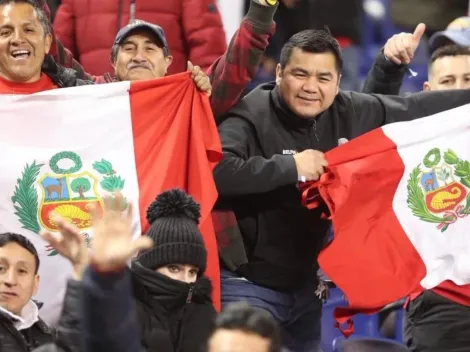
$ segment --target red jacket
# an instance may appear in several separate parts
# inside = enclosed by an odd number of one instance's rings
[[[54,24],[56,35],[67,49],[71,50],[75,58],[77,58],[87,72],[94,75],[102,75],[113,70],[110,63],[110,52],[117,31],[130,22],[131,3],[135,2],[135,18],[160,25],[165,31],[169,45],[170,53],[173,57],[173,62],[168,71],[169,74],[186,71],[188,59],[194,64],[206,69],[220,56],[224,54],[226,47],[225,35],[221,18],[214,0],[72,0],[63,0],[57,12]]]

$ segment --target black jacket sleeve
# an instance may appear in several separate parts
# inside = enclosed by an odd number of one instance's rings
[[[82,286],[80,281],[74,280],[68,280],[67,289],[65,296],[61,315],[58,324],[56,334],[56,344],[59,351],[63,350],[69,352],[81,351],[82,338],[80,326],[80,311],[79,307],[80,303],[81,290]]]
[[[220,196],[233,196],[254,194],[268,192],[285,185],[297,183],[298,178],[296,165],[292,155],[275,155],[269,159],[259,156],[250,156],[257,145],[257,138],[253,127],[247,120],[237,117],[229,117],[219,125],[219,133],[221,140],[223,152],[223,158],[214,171],[214,176],[218,192]]]
[[[54,343],[41,346],[34,350],[34,352],[77,352],[82,351],[82,337],[80,327],[80,309],[79,309],[81,290],[81,281],[69,280],[67,284],[67,288],[63,304],[62,311],[55,334],[56,338]]]
[[[89,268],[85,271],[83,278],[83,291],[81,304],[82,316],[83,337],[85,346],[84,352],[141,352],[141,346],[139,328],[139,324],[137,320],[132,294],[128,269],[122,273],[111,273],[102,275]]]
[[[404,121],[408,121],[428,116],[458,107],[470,103],[470,90],[447,90],[445,91],[428,91],[412,94],[406,97],[378,95],[369,95],[351,92],[351,98],[356,117],[363,133],[390,123]]]
[[[398,65],[386,59],[383,53],[383,48],[378,54],[371,69],[368,73],[362,92],[365,93],[371,93],[389,95],[398,95],[403,81],[406,69],[406,65]]]

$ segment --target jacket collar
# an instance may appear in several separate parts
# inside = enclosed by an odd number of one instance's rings
[[[31,300],[23,308],[20,315],[16,315],[1,307],[0,308],[0,314],[4,315],[7,319],[11,321],[17,330],[23,330],[28,329],[32,326],[39,321],[39,310],[37,305]]]
[[[199,303],[212,302],[210,297],[212,289],[210,281],[205,277],[201,277],[193,284],[189,284],[169,278],[161,274],[143,267],[138,261],[134,260],[131,264],[131,269],[135,297],[142,301],[155,300],[169,309],[173,307],[183,306],[186,303],[194,302]]]
[[[269,84],[272,85],[271,96],[271,101],[275,108],[276,113],[279,118],[283,123],[291,128],[301,130],[308,129],[313,127],[317,131],[321,133],[322,132],[325,119],[325,112],[323,112],[314,118],[310,119],[301,118],[294,113],[283,100],[280,94],[279,87],[274,82]],[[316,131],[316,135],[318,134]]]
[[[74,70],[69,68],[65,68],[57,64],[51,55],[46,55],[41,69],[43,73],[47,74],[59,88],[65,88],[72,87],[89,84],[94,84],[90,81],[85,81],[77,78],[77,72]]]

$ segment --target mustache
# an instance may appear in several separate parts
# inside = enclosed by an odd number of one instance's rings
[[[150,64],[147,62],[137,62],[131,61],[127,66],[128,69],[140,68],[151,69]]]

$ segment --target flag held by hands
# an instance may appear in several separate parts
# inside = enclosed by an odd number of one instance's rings
[[[318,182],[304,186],[304,203],[313,208],[316,204],[308,204],[312,192],[317,189],[329,209],[334,231],[334,239],[319,255],[319,264],[328,277],[343,291],[350,307],[338,309],[335,313],[338,323],[345,323],[355,313],[373,313],[388,304],[407,296],[416,290],[433,288],[448,279],[459,285],[470,284],[470,238],[469,234],[470,220],[470,104],[451,110],[409,122],[394,123],[375,130],[336,148],[325,154],[329,164],[328,170]]]
[[[70,264],[46,245],[39,235],[40,230],[58,231],[52,215],[53,211],[77,225],[88,241],[92,235],[90,205],[103,207],[103,197],[118,192],[126,199],[121,210],[131,201],[135,206],[133,229],[135,237],[145,233],[149,226],[146,217],[146,209],[159,193],[170,188],[182,188],[201,204],[200,228],[208,251],[207,274],[213,282],[215,305],[219,307],[219,272],[217,248],[210,212],[218,196],[211,172],[221,156],[221,146],[207,96],[197,90],[188,72],[150,81],[126,82],[49,91],[31,95],[0,95],[0,147],[4,153],[0,161],[0,232],[16,232],[26,235],[37,248],[41,258],[41,283],[37,299],[45,303],[40,315],[47,321],[54,322],[59,314],[67,277],[71,274]]]

